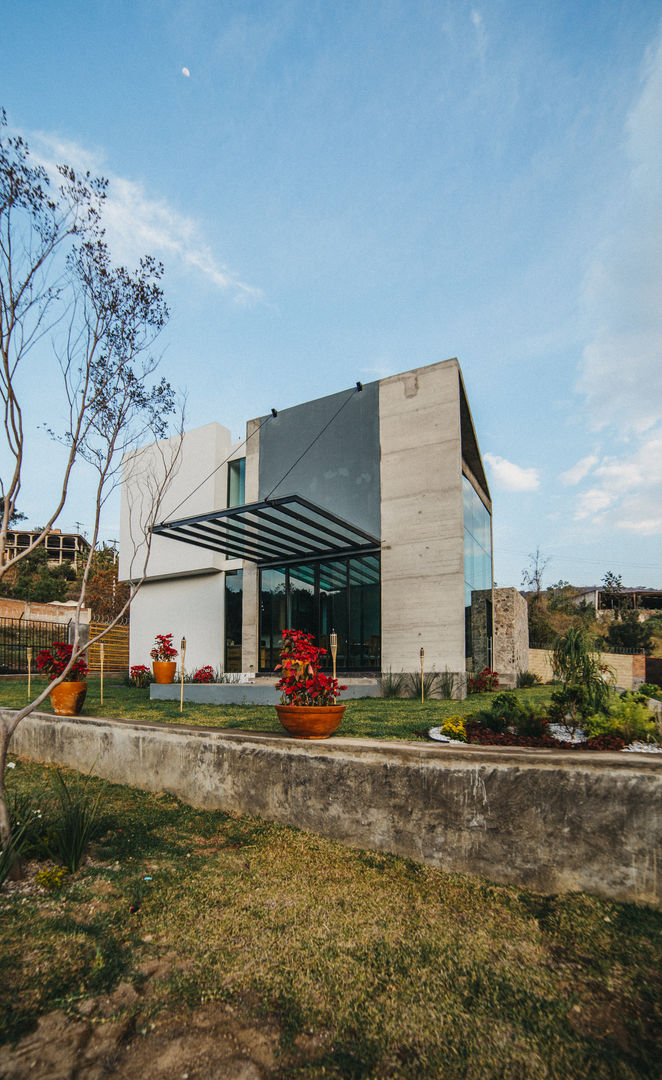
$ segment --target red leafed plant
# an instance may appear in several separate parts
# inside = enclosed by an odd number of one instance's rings
[[[156,635],[155,644],[150,653],[152,660],[157,661],[172,661],[178,654],[177,649],[173,647],[172,643],[173,635],[169,634],[166,635]]]
[[[130,681],[133,686],[140,688],[144,688],[148,686],[151,681],[152,677],[151,671],[144,665],[135,665],[130,668]]]
[[[282,691],[281,703],[286,705],[305,706],[321,706],[334,705],[339,692],[347,688],[331,677],[326,675],[319,670],[319,658],[326,654],[326,650],[313,644],[313,635],[292,629],[287,629],[282,631],[281,662],[274,670],[282,670],[282,676],[275,688]]]
[[[47,674],[51,682],[61,675],[71,658],[73,646],[65,642],[54,642],[51,647],[43,649],[36,655],[36,663],[38,670]],[[82,655],[74,663],[67,674],[67,680],[74,682],[85,680],[88,672],[88,667],[85,659]]]
[[[470,694],[477,693],[490,692],[498,689],[499,685],[498,672],[487,667],[474,676],[469,678],[467,688]]]
[[[195,683],[210,683],[214,681],[214,672],[211,665],[205,665],[196,671],[192,680]]]

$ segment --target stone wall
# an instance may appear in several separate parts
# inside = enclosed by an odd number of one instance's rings
[[[662,863],[662,762],[651,755],[530,750],[515,748],[459,747],[341,738],[318,742],[297,741],[286,736],[90,718],[59,718],[35,713],[21,723],[11,742],[11,751],[37,761],[58,763],[151,791],[167,791],[196,806],[255,815],[316,832],[353,846],[391,852],[451,872],[468,873],[546,893],[583,890],[615,900],[639,901],[662,907],[662,879],[656,870]]]
[[[622,690],[630,690],[635,689],[645,681],[645,655],[602,653],[601,658],[614,674],[617,687]],[[529,659],[528,670],[539,676],[543,684],[552,681],[553,676],[550,650],[534,649],[529,649]]]

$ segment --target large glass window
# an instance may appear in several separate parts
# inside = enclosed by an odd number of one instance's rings
[[[243,569],[227,571],[225,575],[225,672],[240,672],[242,668],[242,613],[243,591]]]
[[[337,670],[380,669],[380,557],[376,555],[314,563],[262,571],[260,590],[260,670],[272,670],[278,662],[282,631],[286,626],[312,633],[319,644],[328,651],[323,666],[331,668],[330,635],[334,630],[338,637]]]
[[[245,505],[245,469],[246,459],[244,457],[232,460],[228,464],[228,481],[227,504],[228,508]]]
[[[468,659],[473,658],[475,668],[491,666],[491,602],[486,598],[475,597],[474,593],[491,589],[492,581],[491,515],[467,477],[463,475],[464,559],[465,603],[465,652]]]

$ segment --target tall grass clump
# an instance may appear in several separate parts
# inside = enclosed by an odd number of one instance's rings
[[[420,671],[416,671],[408,674],[406,688],[408,697],[420,700],[422,695],[424,699],[428,699],[434,696],[438,696],[440,675],[438,672],[432,671],[424,672],[422,676]],[[421,695],[421,683],[423,688],[423,691]]]
[[[58,809],[49,838],[49,853],[54,860],[62,864],[71,872],[77,870],[90,842],[98,834],[99,814],[102,799],[107,785],[103,784],[95,796],[90,787],[91,777],[74,778],[67,784],[59,771],[55,771],[53,779],[53,790],[59,804]]]
[[[382,698],[391,699],[401,698],[406,685],[407,677],[404,672],[393,672],[390,670],[381,673],[380,680],[380,689]]]

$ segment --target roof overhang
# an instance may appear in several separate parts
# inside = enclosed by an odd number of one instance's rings
[[[153,527],[152,533],[223,554],[227,557],[247,560],[265,567],[318,559],[335,559],[346,556],[372,553],[379,550],[381,540],[298,495],[290,495],[273,499],[163,523]]]

